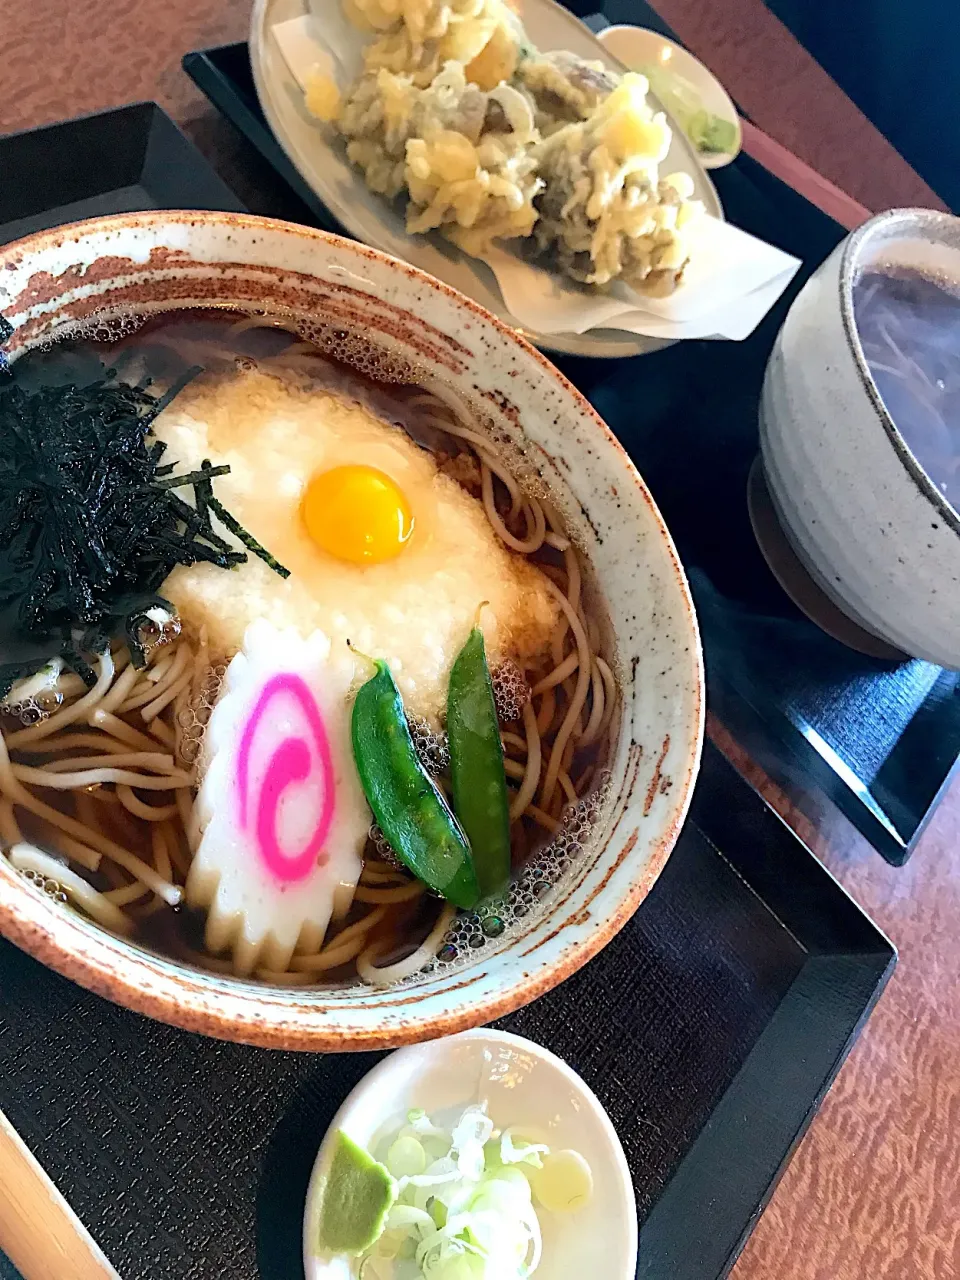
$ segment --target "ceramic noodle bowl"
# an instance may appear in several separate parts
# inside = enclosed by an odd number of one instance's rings
[[[541,354],[482,308],[431,277],[377,251],[321,232],[252,216],[216,213],[163,212],[116,216],[44,232],[0,249],[0,312],[16,327],[9,351],[14,358],[93,316],[138,315],[194,307],[264,310],[335,330],[381,370],[392,361],[426,383],[443,384],[467,403],[532,485],[546,484],[588,563],[588,579],[603,602],[606,650],[613,659],[622,689],[607,790],[584,848],[550,892],[508,930],[457,965],[408,978],[398,986],[282,987],[200,970],[111,934],[42,892],[0,856],[0,932],[45,963],[110,999],[192,1031],[273,1047],[322,1050],[386,1048],[487,1023],[544,993],[582,966],[613,937],[645,899],[670,854],[685,816],[699,761],[703,719],[701,650],[689,591],[671,539],[644,484],[616,440],[588,404]]]
[[[960,517],[910,448],[883,400],[868,366],[854,316],[854,285],[863,272],[872,269],[908,269],[945,281],[952,292],[960,292],[960,219],[927,210],[895,210],[871,219],[840,244],[805,285],[788,314],[767,367],[760,413],[761,452],[766,481],[782,528],[812,579],[851,620],[898,651],[948,667],[960,668]]]

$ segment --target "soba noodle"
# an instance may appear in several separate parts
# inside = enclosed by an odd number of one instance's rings
[[[189,637],[174,622],[157,633],[143,668],[133,665],[127,647],[117,644],[99,657],[92,689],[67,670],[39,696],[0,718],[0,835],[12,864],[113,932],[153,938],[150,917],[165,918],[181,905],[195,839],[193,813],[199,740],[229,655],[211,655],[205,636]],[[503,704],[517,713],[502,732],[515,863],[561,830],[565,809],[584,794],[604,760],[616,708],[616,680],[599,650],[599,626],[585,607],[581,560],[552,506],[526,489],[480,431],[467,427],[471,410],[448,387],[435,391],[396,389],[396,401],[411,424],[448,443],[451,458],[462,448],[479,468],[475,491],[490,525],[504,545],[538,565],[559,617],[550,640],[551,667],[522,673],[526,690],[517,700],[518,672],[493,673]],[[283,972],[259,969],[255,976],[270,983],[305,985],[352,973],[371,983],[393,982],[418,971],[436,955],[451,925],[454,909],[425,895],[425,887],[385,855],[373,831],[349,913],[334,921],[321,945],[308,954],[295,952]],[[309,373],[324,355],[286,323],[249,317],[231,326],[230,338],[263,327],[292,330],[287,348],[257,361],[266,372],[275,366]],[[180,938],[175,944],[182,958],[228,973],[231,963]],[[187,359],[223,360],[223,349],[172,342]],[[154,345],[169,342],[162,332],[149,338]],[[398,956],[397,938],[409,939]]]

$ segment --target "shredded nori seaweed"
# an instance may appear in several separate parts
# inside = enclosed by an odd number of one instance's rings
[[[283,566],[247,531],[238,522],[216,497],[207,496],[206,501],[207,510],[214,512],[220,520],[249,550],[263,561],[282,578],[290,577],[290,571]]]
[[[102,652],[111,638],[125,638],[137,666],[146,661],[140,634],[149,608],[174,609],[157,592],[174,567],[205,561],[227,569],[247,561],[247,554],[231,546],[211,527],[211,512],[247,547],[283,576],[289,575],[212,495],[212,481],[230,470],[205,461],[202,470],[176,476],[174,463],[164,461],[165,443],[152,438],[151,423],[201,368],[189,368],[162,396],[152,395],[146,384],[128,385],[102,366],[94,381],[39,385],[13,378],[0,381],[0,612],[14,631],[14,649],[33,646],[37,657],[0,664],[0,698],[18,680],[58,653],[87,683],[96,677],[85,655]],[[193,488],[193,506],[175,491]]]

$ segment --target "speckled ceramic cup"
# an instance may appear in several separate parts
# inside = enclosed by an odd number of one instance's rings
[[[686,813],[699,760],[703,717],[702,658],[689,591],[671,539],[644,484],[616,440],[588,404],[544,357],[480,307],[431,277],[361,245],[289,224],[244,215],[166,212],[117,216],[41,233],[0,249],[0,312],[15,325],[14,357],[66,326],[103,312],[136,313],[188,306],[261,307],[316,320],[364,335],[364,341],[445,382],[471,403],[551,488],[588,557],[596,585],[604,598],[622,691],[622,712],[608,800],[588,847],[571,874],[511,938],[485,947],[470,965],[384,990],[278,988],[202,972],[113,936],[44,895],[0,857],[0,932],[41,960],[85,986],[130,1008],[201,1033],[279,1048],[328,1050],[381,1049],[483,1024],[541,995],[587,962],[623,926],[647,895],[666,861]]]
[[[960,282],[960,219],[930,210],[895,210],[871,219],[841,243],[809,280],[796,299],[781,330],[767,368],[760,415],[761,454],[769,492],[784,532],[813,580],[850,619],[897,650],[947,667],[960,668],[960,517],[914,457],[886,409],[868,368],[854,322],[853,287],[859,271],[886,264],[916,267]]]

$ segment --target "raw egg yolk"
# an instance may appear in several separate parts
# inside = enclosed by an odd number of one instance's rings
[[[373,467],[351,464],[320,472],[311,477],[303,496],[301,509],[304,522],[312,539],[324,551],[340,560],[361,565],[370,565],[393,559],[403,550],[413,532],[414,519],[405,495],[389,475]]]

